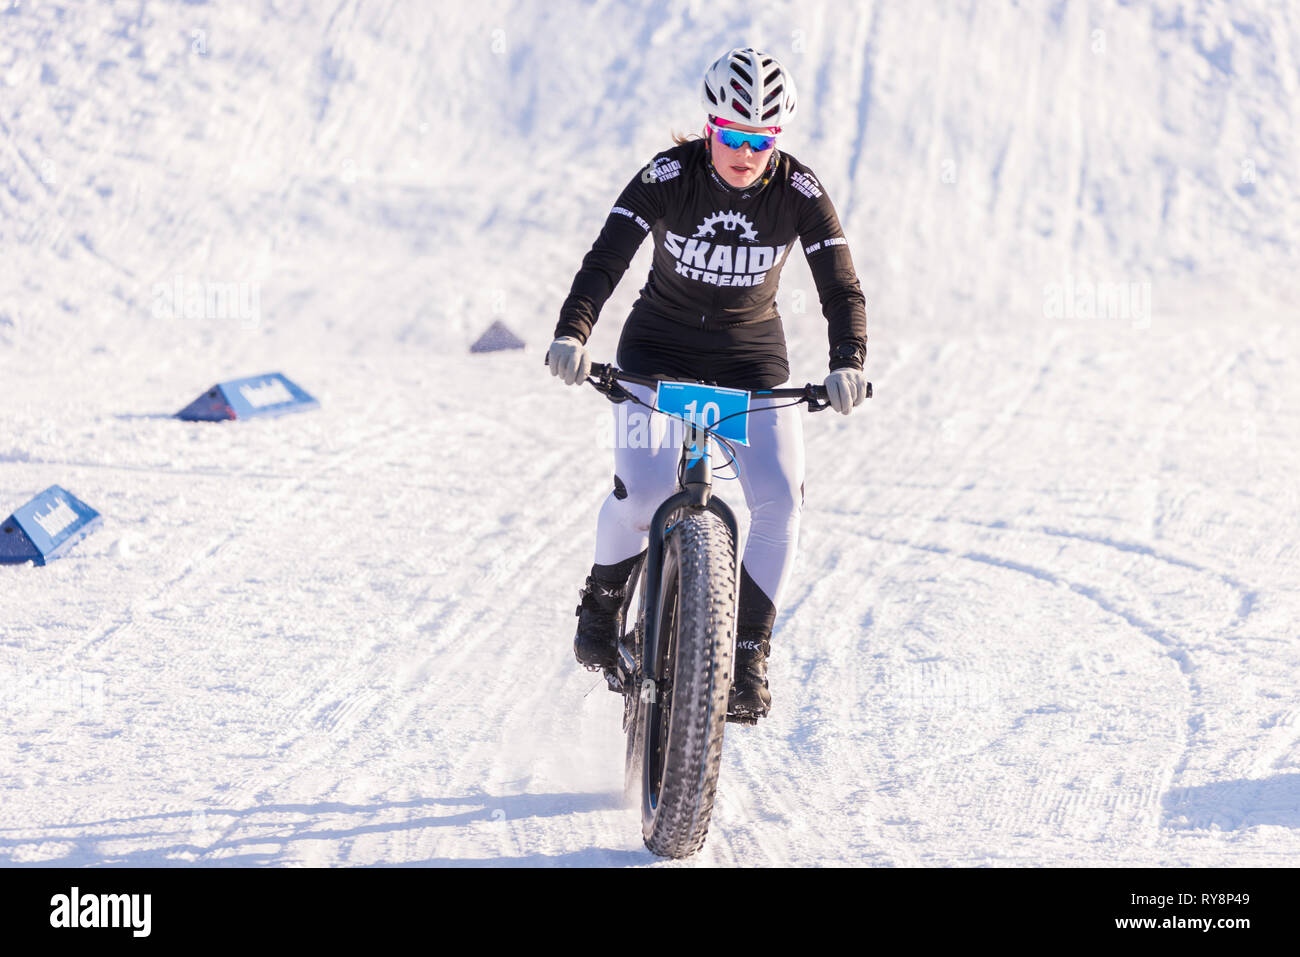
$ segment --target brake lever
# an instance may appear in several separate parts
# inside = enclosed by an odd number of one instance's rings
[[[820,400],[815,396],[814,391],[815,387],[812,383],[808,383],[805,387],[804,392],[805,398],[808,404],[810,412],[815,412],[824,410],[831,407],[829,401],[824,400]],[[866,389],[865,398],[869,399],[873,397],[873,385],[869,380],[866,384]]]
[[[828,401],[818,399],[814,392],[815,386],[811,383],[806,383],[804,391],[804,398],[808,405],[810,412],[818,412],[831,407]]]
[[[597,386],[598,390],[604,393],[609,400],[616,404],[622,403],[631,400],[632,396],[621,383],[616,381],[609,384],[608,388],[601,388]]]
[[[588,375],[586,380],[597,391],[604,395],[612,402],[616,404],[625,402],[633,398],[621,382],[615,378],[613,366],[608,364],[593,364],[593,367],[599,370],[596,375]]]

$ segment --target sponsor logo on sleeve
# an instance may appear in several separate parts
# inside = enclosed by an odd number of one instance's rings
[[[680,161],[670,159],[666,157],[657,157],[644,168],[641,177],[643,183],[663,183],[680,175],[681,169]]]
[[[805,247],[805,255],[809,255],[820,249],[840,245],[847,245],[847,240],[843,237],[833,237],[812,244]]]
[[[625,207],[616,206],[612,208],[611,213],[623,216],[632,219],[645,230],[649,232],[650,226],[646,220]]]
[[[797,171],[791,175],[791,185],[806,197],[814,199],[819,198],[823,195],[820,185],[814,176],[810,174]]]

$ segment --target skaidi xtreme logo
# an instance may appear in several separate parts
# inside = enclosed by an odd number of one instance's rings
[[[658,182],[662,183],[679,176],[682,168],[680,161],[670,159],[666,157],[656,157],[643,171],[641,175],[641,181],[648,184]]]
[[[725,212],[717,211],[705,218],[694,234],[695,238],[712,237],[716,235],[716,227],[721,226],[731,231],[737,232],[740,239],[747,242],[756,243],[758,239],[757,231],[751,221],[742,214],[731,211]]]
[[[662,246],[676,260],[675,271],[679,274],[703,283],[724,286],[755,286],[763,283],[768,270],[781,261],[787,249],[786,245],[773,246],[757,245],[759,236],[755,226],[747,217],[734,211],[718,210],[704,218],[690,238],[666,230]],[[712,241],[729,233],[741,242],[736,245]]]
[[[81,894],[78,886],[73,886],[68,894],[55,894],[50,901],[51,906],[50,925],[54,928],[130,928],[134,937],[149,937],[151,930],[151,894]]]

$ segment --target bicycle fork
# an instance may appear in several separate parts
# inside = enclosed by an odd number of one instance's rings
[[[683,447],[686,465],[682,489],[664,501],[656,510],[650,524],[646,569],[646,595],[641,694],[653,700],[657,687],[663,676],[659,674],[659,601],[666,527],[669,517],[680,508],[704,508],[715,512],[730,529],[736,568],[740,565],[738,524],[732,509],[722,500],[712,496],[712,474],[707,431],[693,422],[688,426]]]

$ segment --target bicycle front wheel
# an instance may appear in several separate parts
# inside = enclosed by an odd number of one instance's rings
[[[683,510],[666,535],[659,596],[648,596],[658,602],[660,686],[651,700],[640,701],[635,731],[643,737],[642,825],[645,844],[653,853],[678,859],[694,853],[703,845],[710,821],[718,779],[732,669],[736,603],[735,547],[729,527],[715,512],[699,509]]]

